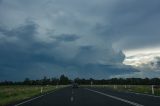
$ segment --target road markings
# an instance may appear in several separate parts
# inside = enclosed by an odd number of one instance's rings
[[[44,96],[45,95],[41,95],[41,96],[36,97],[28,100],[15,105],[13,106],[19,106],[26,103],[34,100]]]
[[[71,91],[72,95],[70,99],[71,103],[72,102],[74,101],[74,97],[73,96],[74,92],[72,88],[72,93]]]
[[[130,93],[138,95],[148,96],[153,97],[160,98],[160,96],[158,96],[147,94],[139,93],[128,91],[126,91],[126,93]]]
[[[114,96],[101,92],[94,90],[86,88],[85,89],[99,94],[112,98],[126,103],[130,104],[134,106],[144,106],[142,105],[137,103],[124,99]]]
[[[72,103],[74,101],[74,97],[72,95],[70,99],[71,101]]]
[[[34,100],[42,97],[49,94],[53,93],[55,91],[52,91],[52,92],[38,96],[36,97],[25,101],[15,105],[13,106],[19,106],[26,103],[30,102]]]

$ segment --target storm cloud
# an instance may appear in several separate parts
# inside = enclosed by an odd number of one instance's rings
[[[71,0],[67,1],[63,0],[2,0],[0,2],[0,73],[0,80],[20,80],[26,78],[24,77],[39,78],[45,76],[53,77],[61,74],[65,74],[73,78],[79,77],[110,78],[110,76],[125,74],[131,74],[139,71],[132,67],[123,64],[125,57],[123,50],[126,50],[151,46],[155,46],[159,45],[160,35],[159,37],[160,17],[160,12],[158,11],[160,7],[160,1],[156,0],[151,1],[149,0],[140,0],[142,1],[134,0],[111,0],[83,0],[79,1]]]

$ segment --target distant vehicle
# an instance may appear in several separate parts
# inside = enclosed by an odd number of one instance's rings
[[[73,83],[72,86],[72,88],[78,88],[78,84],[77,83]]]

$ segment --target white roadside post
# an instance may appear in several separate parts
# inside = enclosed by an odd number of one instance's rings
[[[127,86],[130,88],[131,88],[131,85]]]
[[[58,83],[57,81],[56,88],[58,88]]]
[[[154,85],[152,85],[152,93],[154,96]]]
[[[114,85],[114,89],[118,88],[116,87],[118,86]]]
[[[91,80],[91,88],[93,84],[93,83]]]
[[[126,84],[125,87],[124,85],[125,89],[127,88]]]
[[[43,87],[41,87],[41,93],[43,93]]]
[[[105,88],[105,85],[103,83],[103,88]]]

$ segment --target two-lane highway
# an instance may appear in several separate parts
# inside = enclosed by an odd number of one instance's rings
[[[31,99],[15,105],[16,106],[90,106],[88,105],[95,106],[160,106],[160,97],[155,97],[143,95],[140,95],[132,93],[119,92],[111,90],[104,88],[85,88],[81,87],[77,89],[73,89],[70,87],[68,87],[51,93],[46,95]]]

